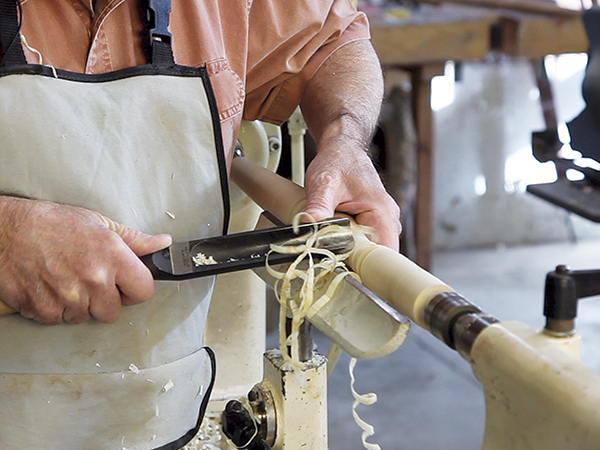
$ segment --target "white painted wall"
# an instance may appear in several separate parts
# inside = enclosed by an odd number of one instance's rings
[[[434,79],[432,101],[435,134],[434,159],[434,249],[440,250],[493,245],[514,245],[568,240],[573,230],[578,239],[600,237],[600,225],[578,217],[524,192],[525,185],[532,180],[542,181],[553,174],[553,165],[539,163],[532,157],[530,144],[532,131],[542,130],[544,126],[538,91],[533,70],[527,61],[502,58],[495,61],[463,63],[461,80],[453,82],[452,66],[447,69],[447,76]],[[546,61],[551,80],[559,119],[568,122],[580,112],[584,105],[581,95],[581,84],[586,55],[568,55],[557,60]]]

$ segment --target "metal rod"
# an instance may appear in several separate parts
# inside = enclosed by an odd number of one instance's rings
[[[302,362],[306,362],[312,359],[313,342],[311,332],[311,323],[307,320],[303,320],[303,321],[299,328],[298,342],[298,346],[299,360]],[[288,317],[286,320],[286,336],[289,336],[291,333],[292,323],[292,319]],[[290,346],[287,346],[288,354],[291,354],[291,350]]]
[[[308,320],[304,320],[300,326],[298,343],[299,341],[299,357],[302,362],[306,362],[311,360],[312,356],[313,344],[311,332],[311,325]]]

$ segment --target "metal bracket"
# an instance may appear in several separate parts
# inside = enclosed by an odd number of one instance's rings
[[[578,300],[583,298],[600,295],[600,270],[586,270],[572,271],[567,265],[559,265],[554,271],[547,274],[545,287],[544,302],[544,315],[546,319],[545,331],[551,334],[562,335],[569,335],[575,333],[575,319],[577,315]]]

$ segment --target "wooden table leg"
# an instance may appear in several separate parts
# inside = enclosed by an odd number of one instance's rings
[[[433,159],[432,154],[434,142],[433,129],[433,122],[431,106],[431,81],[434,76],[442,75],[444,71],[444,65],[439,63],[424,65],[410,69],[413,93],[412,101],[417,135],[417,189],[415,209],[415,220],[416,262],[422,267],[429,270],[431,266],[433,225],[432,227],[432,211]]]

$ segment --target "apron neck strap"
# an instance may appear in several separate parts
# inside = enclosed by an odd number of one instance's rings
[[[0,46],[1,54],[0,67],[27,64],[20,40],[20,33],[22,12],[19,0],[0,0]],[[146,9],[149,28],[151,51],[151,63],[157,65],[174,65],[174,60],[171,43],[172,37],[168,30],[168,26],[171,4],[171,0],[148,0],[148,5]]]
[[[149,25],[149,29],[151,50],[151,63],[157,65],[174,65],[174,60],[171,43],[172,36],[168,29],[169,17],[171,10],[171,0],[148,0],[147,13],[147,17]]]
[[[0,67],[11,65],[17,65],[26,64],[26,61],[20,40],[20,29],[21,23],[19,19],[21,15],[21,8],[19,0],[0,0],[0,40],[1,54]]]

